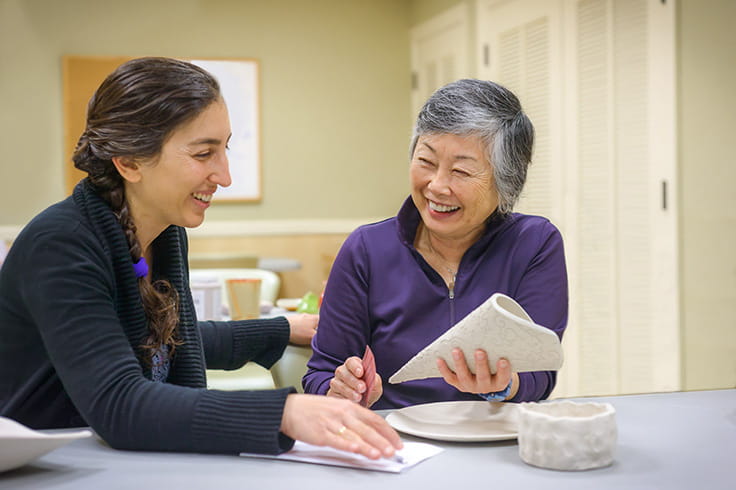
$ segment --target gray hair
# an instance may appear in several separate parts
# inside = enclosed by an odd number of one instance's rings
[[[518,199],[525,183],[528,167],[531,161],[534,133],[533,125],[524,112],[518,99],[511,91],[494,82],[472,79],[463,79],[451,83],[437,90],[426,102],[419,113],[413,132],[410,148],[411,159],[420,136],[431,134],[452,134],[460,136],[477,135],[486,147],[486,155],[492,167],[495,184],[499,199],[498,212],[502,214],[510,213]]]

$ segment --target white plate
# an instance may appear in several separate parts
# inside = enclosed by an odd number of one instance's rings
[[[436,440],[451,441],[496,441],[516,439],[518,430],[518,405],[513,403],[477,401],[450,401],[416,405],[403,408],[390,413],[386,418],[387,422],[397,430],[412,435]]]
[[[68,432],[41,432],[30,429],[15,421],[4,417],[0,417],[0,472],[20,467],[53,450],[64,445],[73,440],[92,436],[91,430],[79,430]]]
[[[276,301],[276,306],[284,309],[290,311],[296,311],[301,298],[281,298]]]

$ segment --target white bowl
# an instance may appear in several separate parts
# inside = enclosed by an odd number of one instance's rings
[[[74,440],[91,436],[92,432],[88,430],[42,432],[33,430],[9,418],[0,417],[0,472],[7,471],[24,465],[49,452]]]
[[[559,401],[542,403],[521,403],[519,409],[518,435],[519,455],[523,461],[534,466],[558,470],[585,470],[607,466],[612,463],[617,440],[617,430],[614,407],[607,403]]]

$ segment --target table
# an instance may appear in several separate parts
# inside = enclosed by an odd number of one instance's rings
[[[0,475],[0,489],[86,489],[153,488],[226,490],[231,489],[359,490],[420,489],[424,490],[485,489],[689,489],[736,489],[736,389],[725,390],[603,397],[592,400],[611,403],[616,407],[619,440],[614,464],[610,467],[582,472],[559,472],[531,467],[520,461],[516,441],[481,443],[436,443],[445,448],[444,452],[400,474],[391,474],[290,462],[223,456],[115,451],[91,438],[77,441],[54,451],[25,467]],[[416,440],[405,435],[404,440]]]

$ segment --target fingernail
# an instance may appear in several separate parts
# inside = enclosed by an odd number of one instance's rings
[[[453,358],[459,360],[461,355],[460,356],[460,352],[456,350],[453,350],[452,353]]]
[[[499,367],[504,368],[506,368],[508,365],[508,361],[505,360],[501,360],[499,363]]]
[[[484,358],[484,354],[482,352],[478,351],[476,351],[475,356],[476,359],[481,360]]]

